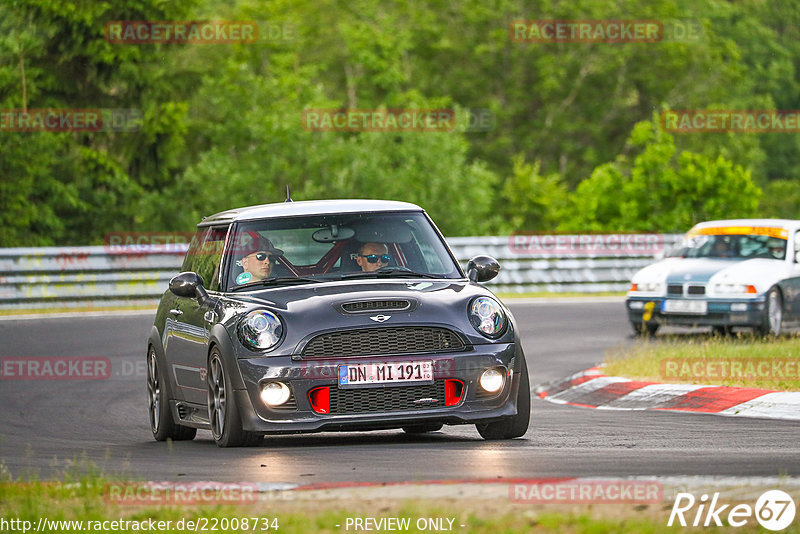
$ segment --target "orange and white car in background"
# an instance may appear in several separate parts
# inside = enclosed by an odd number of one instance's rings
[[[652,335],[663,325],[711,326],[718,333],[729,333],[733,327],[748,327],[765,334],[780,335],[786,328],[796,326],[800,317],[800,221],[777,219],[738,219],[710,221],[698,224],[688,231],[680,245],[669,253],[667,257],[638,271],[633,277],[626,301],[628,317],[635,331]]]

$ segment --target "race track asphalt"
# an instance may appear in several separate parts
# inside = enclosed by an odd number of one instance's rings
[[[146,407],[144,356],[146,334],[152,322],[152,314],[136,314],[0,321],[0,357],[90,356],[107,357],[112,361],[112,375],[107,380],[0,380],[0,461],[15,475],[60,479],[73,464],[94,465],[105,473],[145,480],[204,480],[276,482],[298,484],[341,482],[380,482],[563,476],[595,477],[681,475],[746,476],[800,475],[800,422],[730,418],[701,414],[601,411],[533,401],[530,431],[522,439],[500,442],[484,442],[473,426],[445,427],[441,432],[413,437],[398,430],[367,433],[331,433],[269,437],[257,448],[217,449],[208,431],[200,431],[194,441],[169,444],[152,441]],[[533,385],[569,375],[601,362],[605,349],[632,342],[621,302],[514,303],[509,302],[520,326]]]

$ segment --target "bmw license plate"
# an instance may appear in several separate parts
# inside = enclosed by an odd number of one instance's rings
[[[665,300],[662,304],[662,313],[673,313],[696,314],[702,315],[707,313],[707,301],[703,300]]]
[[[413,362],[390,362],[338,365],[338,383],[340,387],[375,384],[392,383],[433,383],[433,370],[432,361],[417,361]]]

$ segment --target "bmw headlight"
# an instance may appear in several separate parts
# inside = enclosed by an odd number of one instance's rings
[[[737,295],[741,294],[748,295],[756,295],[757,291],[754,285],[740,284],[734,284],[724,283],[722,284],[715,284],[713,288],[715,294],[720,295]]]
[[[496,338],[500,336],[505,332],[508,320],[506,315],[499,303],[495,300],[489,297],[478,297],[472,301],[469,307],[469,314],[470,322],[476,330],[485,336],[492,338]]]
[[[247,347],[253,350],[265,350],[273,347],[280,341],[283,331],[283,327],[281,322],[277,315],[267,310],[255,310],[248,313],[241,321],[239,325],[238,331],[241,342]]]
[[[630,291],[633,292],[659,293],[663,293],[663,287],[661,283],[655,282],[641,282],[632,284]]]

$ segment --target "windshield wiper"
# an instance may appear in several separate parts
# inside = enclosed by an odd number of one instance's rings
[[[403,268],[393,268],[389,267],[370,272],[361,272],[342,274],[341,279],[367,278],[375,276],[380,277],[416,277],[436,279],[442,278],[443,277],[431,274],[415,272],[409,269]]]
[[[281,276],[283,277],[271,277],[249,283],[232,288],[232,291],[237,291],[243,289],[247,289],[260,286],[266,286],[283,284],[306,283],[320,283],[321,280],[305,277]]]

